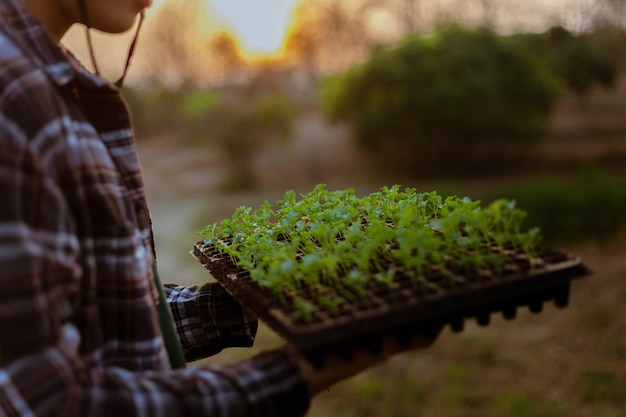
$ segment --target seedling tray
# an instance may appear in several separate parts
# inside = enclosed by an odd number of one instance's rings
[[[220,283],[243,304],[255,312],[265,323],[319,366],[323,366],[323,351],[338,351],[348,357],[356,346],[365,346],[374,351],[380,349],[381,335],[392,331],[401,343],[407,343],[414,332],[426,333],[448,323],[454,331],[461,332],[467,319],[476,319],[480,325],[488,325],[492,313],[501,313],[506,319],[514,319],[519,308],[526,307],[538,314],[546,302],[553,302],[560,308],[568,305],[571,281],[591,273],[581,259],[548,249],[539,249],[532,261],[522,252],[511,250],[506,255],[507,263],[497,270],[466,272],[459,269],[452,275],[443,276],[435,264],[425,267],[425,279],[418,285],[410,279],[408,271],[398,268],[391,283],[372,282],[359,293],[343,291],[325,283],[304,284],[297,294],[288,292],[276,293],[253,281],[248,271],[237,267],[227,255],[222,255],[213,245],[198,241],[191,253],[209,272]],[[312,306],[306,318],[295,307],[299,300],[306,300]],[[318,302],[321,293],[334,307]]]

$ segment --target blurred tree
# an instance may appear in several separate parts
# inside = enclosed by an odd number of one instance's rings
[[[210,39],[209,49],[214,59],[218,65],[225,73],[224,75],[231,79],[237,77],[232,77],[235,75],[245,67],[245,61],[241,53],[241,49],[239,44],[235,38],[230,32],[222,31],[217,34]]]
[[[593,87],[597,85],[609,88],[614,86],[617,76],[617,68],[605,51],[599,49],[590,43],[587,36],[574,36],[562,27],[556,27],[549,30],[547,34],[546,57],[555,73],[563,78],[571,90],[578,95],[582,102],[586,101]]]
[[[471,154],[510,144],[520,144],[523,148],[543,133],[550,111],[559,91],[559,83],[541,62],[503,37],[497,36],[490,30],[483,28],[472,30],[455,25],[440,27],[433,35],[409,37],[394,47],[379,50],[373,53],[368,61],[339,76],[328,78],[322,87],[322,106],[332,120],[345,120],[351,125],[356,142],[374,155],[383,163],[385,159],[394,167],[409,166],[414,171],[428,171],[440,166],[449,169],[471,159]]]
[[[497,21],[497,17],[502,1],[500,0],[478,0],[482,10],[482,24],[486,26],[493,27]]]
[[[404,31],[406,35],[417,32],[420,25],[421,16],[421,12],[422,0],[397,0],[398,4],[398,16],[400,17],[400,21],[404,23]]]
[[[294,108],[288,97],[279,91],[268,92],[257,95],[246,94],[246,89],[239,92],[245,95],[221,93],[218,97],[214,91],[197,92],[188,98],[194,101],[185,106],[193,112],[187,112],[188,128],[187,136],[196,143],[215,147],[221,153],[230,172],[222,184],[223,188],[229,190],[249,189],[255,187],[254,158],[257,151],[268,144],[277,141],[285,141],[291,138],[294,122]]]
[[[353,0],[340,2],[333,0],[303,0],[297,5],[295,24],[288,33],[284,51],[293,63],[302,65],[311,71],[331,72],[342,71],[364,60],[372,50],[384,45],[395,43],[411,34],[429,32],[442,25],[457,22],[472,26],[487,26],[502,32],[530,28],[534,31],[544,23],[560,19],[553,5],[548,9],[544,1],[535,0],[528,2],[521,2],[513,0],[435,0],[431,1],[417,0]],[[599,0],[598,1],[615,2],[624,0]]]
[[[288,32],[284,47],[286,59],[303,68],[313,78],[316,72],[318,56],[321,45],[314,27],[311,25],[297,25]]]
[[[186,85],[190,84],[199,77],[203,64],[203,55],[199,52],[203,47],[199,33],[199,16],[203,15],[200,0],[169,0],[161,5],[150,19],[146,27],[146,37],[150,39],[149,48],[146,49],[146,56],[147,64],[145,68],[146,76],[158,81]]]
[[[539,226],[545,240],[552,243],[573,242],[588,239],[604,242],[619,235],[626,225],[626,185],[621,177],[611,175],[592,169],[572,178],[541,177],[512,184],[503,189],[498,190],[497,195],[484,196],[489,201],[505,197],[516,200],[519,206],[524,208],[528,214],[524,224],[529,227]]]
[[[601,27],[608,25],[612,25],[622,27],[626,24],[626,2],[623,0],[575,0],[569,4],[565,9],[562,17],[564,26],[576,33],[592,32]]]
[[[186,103],[188,94],[184,89],[168,87],[162,84],[157,84],[137,87],[126,86],[123,91],[133,116],[134,127],[138,140],[142,140],[150,138],[170,136],[177,139],[181,136],[180,132],[185,129],[189,121],[186,113],[191,113],[190,105]]]
[[[286,140],[290,138],[293,127],[293,118],[292,109],[286,98],[279,96],[266,98],[250,106],[243,106],[239,103],[228,103],[211,112],[208,116],[212,128],[209,139],[221,151],[231,168],[231,173],[221,186],[226,189],[246,189],[255,187],[253,164],[253,157],[261,146],[271,140]]]
[[[370,27],[370,13],[372,9],[381,0],[362,0],[350,2],[340,2],[333,0],[302,0],[295,9],[297,25],[289,31],[285,45],[285,54],[300,65],[303,59],[307,68],[314,68],[318,71],[330,71],[343,69],[366,56],[370,50],[377,46],[378,42]]]
[[[618,72],[623,69],[626,58],[626,33],[625,28],[612,23],[608,23],[597,27],[594,31],[583,35],[587,40],[590,46],[595,49],[602,52],[606,57],[617,68]]]
[[[623,64],[626,45],[623,31],[613,31],[606,27],[601,30],[578,35],[574,35],[562,26],[556,26],[541,34],[517,34],[511,36],[512,41],[520,47],[524,48],[542,59],[555,75],[561,78],[566,86],[579,97],[582,104],[586,102],[593,89],[597,87],[611,88],[616,85],[619,71]]]

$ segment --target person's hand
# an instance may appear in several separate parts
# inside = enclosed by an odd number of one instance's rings
[[[353,376],[371,367],[382,363],[394,355],[407,351],[426,348],[433,344],[443,327],[442,325],[433,332],[413,335],[408,342],[400,344],[395,336],[391,333],[383,336],[381,353],[372,353],[370,349],[360,348],[353,352],[351,360],[347,360],[340,355],[333,352],[326,352],[323,368],[318,369],[306,358],[292,348],[286,348],[294,354],[303,373],[308,382],[311,396],[312,396],[340,381]]]

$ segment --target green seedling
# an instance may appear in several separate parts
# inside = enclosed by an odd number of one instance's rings
[[[286,192],[283,199],[273,204],[266,202],[257,210],[246,207],[239,207],[230,218],[204,227],[201,231],[206,243],[215,246],[222,256],[228,256],[234,264],[249,271],[253,280],[273,291],[285,302],[285,293],[294,295],[295,301],[290,302],[298,310],[297,316],[306,321],[312,320],[311,303],[322,305],[333,314],[339,314],[340,308],[334,298],[312,289],[321,284],[340,295],[342,299],[369,307],[372,302],[366,298],[365,289],[383,282],[392,290],[397,270],[406,271],[414,286],[424,292],[428,275],[434,271],[454,286],[454,274],[463,271],[479,276],[490,276],[501,271],[511,250],[525,252],[532,268],[536,263],[536,248],[540,240],[539,229],[521,230],[525,213],[510,200],[499,200],[485,207],[466,197],[442,197],[435,192],[419,193],[412,189],[401,190],[399,186],[383,187],[379,191],[360,198],[351,190],[330,191],[321,183],[310,192],[299,196],[293,191]],[[307,296],[320,298],[306,301],[299,298],[304,288],[309,288]]]

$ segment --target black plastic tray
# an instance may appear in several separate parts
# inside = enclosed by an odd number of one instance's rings
[[[322,352],[328,349],[343,352],[347,357],[355,346],[367,346],[373,351],[380,349],[380,334],[393,331],[401,342],[407,341],[414,332],[424,333],[448,323],[454,331],[462,331],[466,319],[475,318],[480,325],[488,325],[492,313],[500,311],[507,320],[514,318],[518,308],[527,306],[535,313],[540,312],[545,302],[553,301],[559,307],[567,307],[571,280],[588,275],[589,271],[580,258],[569,256],[556,251],[543,249],[538,252],[541,265],[531,268],[521,253],[512,253],[508,264],[497,274],[489,273],[484,276],[471,276],[455,275],[454,279],[441,279],[432,269],[426,286],[416,287],[399,272],[391,287],[385,284],[375,285],[365,290],[366,303],[352,303],[331,288],[316,288],[317,292],[324,291],[342,307],[340,314],[333,314],[323,305],[314,305],[309,321],[300,317],[274,293],[253,281],[248,271],[236,267],[228,257],[223,257],[213,246],[198,242],[191,253],[232,295],[253,311],[272,329],[319,365],[323,358]],[[283,294],[282,298],[307,297],[306,287],[302,294]]]

